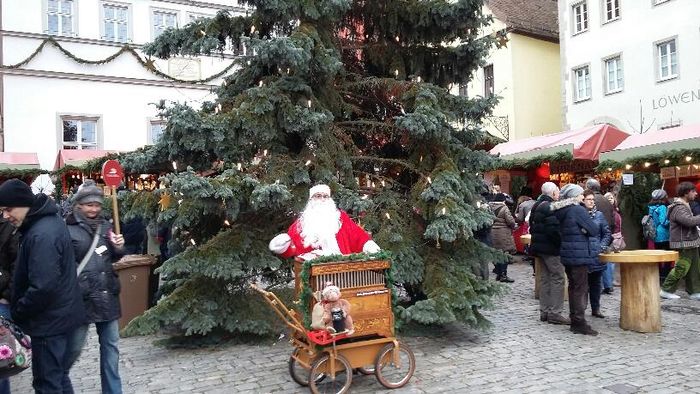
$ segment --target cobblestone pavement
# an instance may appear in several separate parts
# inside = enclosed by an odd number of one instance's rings
[[[519,262],[511,266],[510,273],[516,279],[511,292],[498,301],[496,309],[485,313],[494,324],[490,332],[476,332],[457,326],[436,330],[434,336],[404,338],[414,351],[417,361],[417,369],[410,383],[402,389],[390,391],[384,389],[373,376],[354,375],[351,392],[356,393],[438,393],[442,392],[483,393],[577,392],[584,393],[629,393],[640,392],[663,393],[700,393],[700,302],[692,301],[682,292],[683,300],[662,301],[663,334],[643,334],[621,330],[619,326],[619,288],[613,296],[603,295],[602,304],[606,319],[594,319],[591,325],[601,333],[598,337],[574,335],[567,328],[539,322],[538,305],[533,296],[533,279],[530,266]],[[292,349],[285,339],[271,346],[234,345],[216,349],[170,350],[151,345],[155,336],[122,339],[120,365],[125,393],[228,393],[235,392],[268,393],[272,392],[301,393],[309,391],[296,385],[288,375],[286,362]],[[88,349],[70,373],[77,393],[97,393],[100,387],[97,339],[93,332],[88,343]],[[31,372],[27,371],[11,379],[14,393],[31,393]]]

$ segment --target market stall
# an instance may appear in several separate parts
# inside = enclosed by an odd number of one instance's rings
[[[17,178],[29,184],[42,172],[36,153],[0,152],[0,183],[1,183],[10,178]]]
[[[93,179],[100,184],[101,177],[98,170],[88,173],[85,172],[82,167],[90,160],[106,156],[115,152],[114,151],[100,150],[87,150],[63,149],[58,151],[54,167],[54,171],[60,182],[61,193],[66,194],[75,187],[83,183],[84,179]]]
[[[629,173],[642,172],[653,172],[659,174],[663,182],[663,186],[669,196],[675,195],[675,187],[680,182],[689,181],[700,185],[700,125],[689,125],[640,134],[632,135],[614,149],[601,154],[601,167],[608,169],[619,169]]]
[[[612,150],[628,138],[629,134],[610,125],[602,124],[574,130],[502,143],[493,148],[490,153],[498,156],[504,160],[504,165],[511,171],[528,171],[527,175],[534,191],[546,181],[552,181],[559,184],[576,183],[595,174],[601,152]],[[613,179],[618,175],[611,170],[609,174],[602,174],[601,184]],[[536,179],[543,178],[548,171],[548,179]],[[534,167],[535,173],[530,172]]]

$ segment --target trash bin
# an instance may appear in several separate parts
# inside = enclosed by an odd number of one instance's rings
[[[154,257],[149,255],[127,255],[112,265],[119,278],[121,287],[121,291],[119,296],[122,316],[119,320],[119,329],[123,328],[134,318],[142,314],[148,307],[149,282],[150,268],[154,261]]]

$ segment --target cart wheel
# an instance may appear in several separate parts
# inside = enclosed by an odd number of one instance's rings
[[[358,367],[357,369],[361,374],[366,375],[374,375],[375,373],[375,369],[374,365],[369,365],[362,367]]]
[[[402,387],[410,380],[415,371],[415,356],[409,347],[402,343],[399,345],[398,366],[394,359],[394,344],[390,343],[383,347],[379,353],[376,360],[375,368],[377,380],[384,386],[391,389]]]
[[[293,356],[290,357],[288,362],[289,372],[293,380],[298,384],[302,386],[308,386],[309,374],[310,370],[300,365],[294,357],[298,354],[299,350],[297,348],[294,352]],[[321,374],[316,377],[316,382],[323,380],[325,376],[324,374]]]
[[[349,362],[341,355],[337,355],[335,359],[336,366],[335,379],[330,376],[330,358],[328,354],[324,354],[320,358],[316,359],[312,365],[309,376],[315,376],[324,375],[324,380],[310,382],[309,387],[312,393],[317,394],[324,393],[332,393],[339,394],[346,393],[349,389],[352,382],[352,368]]]

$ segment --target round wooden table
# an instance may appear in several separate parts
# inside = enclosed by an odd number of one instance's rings
[[[676,261],[679,255],[677,251],[657,250],[627,250],[617,253],[607,253],[598,255],[601,261],[620,264],[621,280],[621,292],[620,325],[622,329],[646,333],[654,333],[661,332],[661,319],[659,273],[658,264],[664,262]]]

